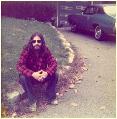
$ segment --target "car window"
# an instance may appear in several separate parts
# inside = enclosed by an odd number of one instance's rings
[[[100,7],[100,9],[99,7],[97,13],[100,14],[104,14],[104,12],[103,8]]]
[[[85,9],[87,10],[84,11],[84,14],[94,14],[94,8],[93,7],[89,7]]]
[[[86,11],[85,9],[84,14],[89,14],[90,8],[86,8]]]
[[[94,7],[90,8],[90,14],[93,14],[94,12],[94,8],[92,8]]]
[[[98,13],[99,10],[96,6],[95,8],[94,6],[93,11],[95,14]]]

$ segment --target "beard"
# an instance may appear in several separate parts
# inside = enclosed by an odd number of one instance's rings
[[[30,44],[30,49],[34,52],[42,52],[44,50],[45,44],[34,44],[36,45]]]
[[[40,52],[42,48],[42,44],[41,46],[37,45],[33,46],[34,53],[35,52]]]
[[[39,50],[41,48],[39,47],[41,46],[38,45],[34,46],[35,51],[36,50]]]

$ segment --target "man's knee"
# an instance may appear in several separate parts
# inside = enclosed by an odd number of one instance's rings
[[[58,74],[55,72],[52,76],[52,78],[56,81],[58,81]]]
[[[54,84],[54,82],[57,83],[58,79],[58,74],[56,72],[54,73],[49,77],[48,77]]]

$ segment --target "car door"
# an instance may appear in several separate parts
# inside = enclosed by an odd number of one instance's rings
[[[89,30],[91,26],[92,22],[92,20],[91,20],[94,14],[95,14],[94,7],[95,6],[91,6],[87,7],[83,14],[85,20],[83,20],[84,24],[83,22],[83,27],[85,30]]]

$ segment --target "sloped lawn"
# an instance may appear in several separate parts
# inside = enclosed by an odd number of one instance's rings
[[[13,91],[14,90],[18,91],[19,90],[18,85],[18,81],[17,83],[18,77],[18,73],[16,69],[16,63],[22,50],[22,48],[28,41],[31,35],[35,32],[39,32],[43,34],[46,42],[51,51],[57,59],[58,63],[58,70],[60,75],[59,76],[59,81],[57,86],[57,90],[62,93],[64,93],[67,88],[68,90],[70,82],[71,83],[75,83],[75,79],[84,71],[81,71],[81,67],[85,66],[84,65],[84,63],[81,57],[80,56],[75,56],[74,61],[73,63],[69,64],[68,61],[68,57],[69,57],[68,53],[68,49],[65,49],[64,46],[61,41],[58,33],[48,24],[44,24],[44,23],[32,20],[22,20],[11,18],[2,17],[1,21],[1,31],[2,29],[1,37],[2,41],[1,42],[1,47],[2,49],[1,54],[2,52],[1,60],[2,66],[1,70],[2,88],[2,106],[5,107],[6,105],[7,109],[9,105],[10,105],[7,99],[7,95],[6,94]],[[70,70],[69,70],[66,68],[70,66]],[[76,52],[74,47],[74,52]]]

